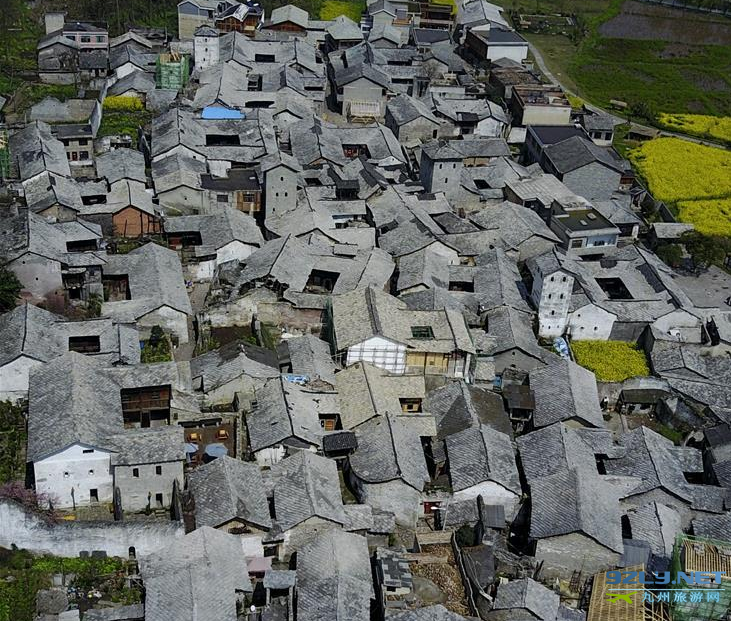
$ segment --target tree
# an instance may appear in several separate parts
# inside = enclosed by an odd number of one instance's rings
[[[723,264],[727,255],[731,254],[731,239],[725,237],[704,235],[696,231],[691,231],[684,233],[681,237],[681,241],[685,246],[687,251],[690,255],[696,268],[703,269],[713,264]]]
[[[683,254],[681,246],[673,243],[671,244],[667,244],[662,246],[657,249],[657,256],[668,265],[672,267],[678,267],[681,265]]]
[[[656,115],[650,103],[644,100],[640,100],[632,103],[629,107],[629,112],[630,116],[644,120],[653,124],[656,119]]]
[[[10,34],[11,30],[19,28],[18,24],[23,14],[24,6],[23,0],[5,0],[2,4],[2,10],[0,10],[0,32],[4,41],[4,53],[6,63],[10,64],[10,49],[12,38]]]
[[[3,266],[0,270],[0,312],[5,312],[15,307],[22,286],[15,274]]]

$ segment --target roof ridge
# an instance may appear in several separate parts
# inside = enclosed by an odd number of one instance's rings
[[[232,479],[230,466],[231,464],[227,459],[223,459],[227,456],[224,456],[220,458],[221,460],[222,466],[224,470],[224,474],[226,481],[227,486],[229,491],[232,508],[232,513],[234,517],[238,517],[238,504],[235,498],[237,495],[234,488],[232,484]]]
[[[23,315],[23,334],[21,344],[21,352],[25,352],[25,347],[27,335],[28,313],[28,302],[26,301],[24,306]]]
[[[378,311],[375,293],[372,286],[367,286],[365,294],[367,308],[372,329],[376,335],[382,335],[382,327]]]
[[[396,465],[397,471],[397,475],[402,479],[403,471],[399,461],[398,450],[397,452],[395,437],[393,433],[393,428],[391,418],[392,417],[388,414],[385,416],[388,427],[389,435],[391,439],[391,443],[393,450],[394,457],[394,461]]]

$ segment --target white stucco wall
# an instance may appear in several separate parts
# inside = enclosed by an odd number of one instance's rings
[[[526,43],[523,45],[507,45],[489,44],[487,50],[487,59],[493,61],[502,58],[508,58],[518,63],[522,63],[527,58],[528,50],[528,44]]]
[[[474,132],[477,135],[491,137],[501,137],[505,128],[505,124],[498,120],[491,117],[479,121]]]
[[[293,171],[285,166],[280,165],[270,170],[265,173],[265,209],[267,215],[272,215],[278,212],[285,211],[292,209],[296,206],[297,190],[297,174]]]
[[[127,466],[115,466],[114,471],[114,485],[119,488],[122,508],[126,511],[143,511],[149,505],[153,510],[156,506],[156,494],[163,494],[163,507],[168,508],[171,504],[174,481],[177,481],[180,489],[184,488],[183,471],[183,462],[167,462],[155,464],[142,464]],[[156,474],[159,466],[160,474]],[[134,476],[136,470],[138,477]]]
[[[518,497],[515,493],[507,489],[503,486],[493,481],[486,481],[454,493],[454,502],[459,501],[475,499],[479,496],[482,495],[488,505],[497,504],[504,506],[506,519],[510,521],[514,518],[517,507]]]
[[[263,449],[254,453],[255,460],[260,467],[269,467],[281,461],[285,455],[285,450],[283,446],[279,445],[279,446]]]
[[[42,298],[63,288],[60,263],[32,253],[26,253],[8,264],[9,269],[15,274],[25,290],[38,298]]]
[[[195,68],[200,71],[207,68],[219,64],[219,54],[220,48],[219,37],[208,37],[194,36],[194,46]]]
[[[34,470],[36,489],[40,492],[46,493],[56,500],[58,507],[72,507],[75,500],[76,506],[90,504],[90,489],[97,489],[99,503],[112,502],[113,494],[113,483],[110,465],[110,452],[79,444],[75,444],[56,454],[34,463]]]
[[[176,335],[180,344],[188,343],[189,339],[187,317],[185,313],[167,306],[164,306],[141,317],[137,320],[141,336],[147,336],[147,332],[152,329],[153,326],[158,325],[166,332]]]
[[[31,369],[42,364],[42,362],[23,355],[16,358],[0,368],[0,400],[6,400],[15,401],[25,398],[27,395],[29,383],[29,373]]]
[[[543,277],[534,277],[532,296],[534,302],[538,308],[539,326],[539,336],[548,338],[562,336],[567,326],[570,302],[574,279],[571,275],[559,272]]]
[[[613,314],[593,304],[588,304],[571,313],[569,317],[569,330],[572,338],[576,340],[608,340],[617,317]]]
[[[189,188],[185,186],[180,186],[176,188],[159,194],[158,195],[160,205],[164,208],[173,209],[183,214],[187,214],[198,213],[202,208],[204,195],[202,191]]]
[[[665,334],[670,334],[675,330],[682,328],[696,328],[700,326],[700,319],[684,310],[678,309],[659,318],[651,325]]]
[[[406,346],[378,336],[376,336],[348,348],[347,354],[346,367],[360,361],[368,362],[378,367],[397,374],[404,374],[406,367]]]
[[[105,551],[109,556],[128,557],[130,547],[134,547],[137,555],[144,555],[152,553],[169,545],[186,533],[180,522],[76,522],[61,521],[55,524],[49,524],[38,517],[23,510],[20,506],[8,501],[0,501],[0,546],[10,549],[13,545],[32,552],[50,554],[66,557],[78,557],[80,552]]]

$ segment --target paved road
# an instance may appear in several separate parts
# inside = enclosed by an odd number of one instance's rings
[[[549,81],[561,87],[562,91],[579,98],[580,96],[567,87],[550,71],[540,50],[533,44],[529,42],[529,48],[540,70]],[[696,137],[691,135],[664,130],[660,130],[660,135],[679,138],[690,142],[729,150],[728,146]],[[584,100],[585,107],[592,112],[609,115],[614,119],[616,124],[622,124],[627,123],[627,119],[616,114],[616,113],[603,109]],[[658,130],[657,128],[633,122],[634,125],[640,128],[653,131]]]

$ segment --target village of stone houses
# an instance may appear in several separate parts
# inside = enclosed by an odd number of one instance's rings
[[[550,45],[559,39],[579,55],[615,40],[604,26],[636,14],[635,24],[661,11],[687,32],[712,23],[716,38],[731,30],[727,2],[596,0],[617,9],[602,27],[573,11],[583,0],[492,2],[485,0],[353,0],[295,5],[247,0],[137,1],[138,11],[124,14],[116,2],[3,0],[0,50],[0,621],[728,621],[731,617],[731,129],[731,72],[720,77],[676,43],[660,43],[661,62],[708,79],[676,117],[666,113],[687,87],[642,73],[648,101],[625,95],[634,84],[594,61],[569,65]],[[172,26],[148,23],[166,5]],[[628,64],[638,54],[639,38],[626,44]],[[716,59],[731,47],[710,39]],[[712,90],[726,78],[726,101]]]

